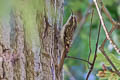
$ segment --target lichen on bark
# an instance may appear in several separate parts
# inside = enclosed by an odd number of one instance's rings
[[[1,10],[1,11],[6,14],[0,14],[0,62],[0,80],[2,79],[11,80],[62,80],[62,77],[57,74],[57,67],[60,58],[60,54],[61,48],[59,48],[59,29],[62,25],[63,9],[63,0],[15,0],[11,0],[8,6],[7,4],[7,0],[3,1],[3,0],[0,2],[5,4],[6,5],[3,5],[5,10]],[[9,9],[8,13],[7,9]],[[8,7],[10,8],[6,8],[6,7]]]

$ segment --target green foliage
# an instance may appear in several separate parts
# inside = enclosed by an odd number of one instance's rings
[[[97,55],[96,64],[96,68],[100,68],[101,66],[99,65],[104,63],[106,66],[111,66],[107,60],[102,53],[98,53]],[[107,54],[116,67],[120,70],[120,65],[119,67],[120,63],[120,59],[117,59],[119,58],[112,53],[108,53],[110,54]],[[91,62],[94,56],[93,53],[90,59]]]
[[[80,33],[76,38],[68,55],[80,58],[87,60],[89,53],[89,32],[90,26],[91,14],[90,14],[87,19],[85,23],[80,31]],[[70,11],[70,7],[74,13],[75,15],[78,12],[84,16],[89,5],[88,5],[90,1],[88,3],[88,0],[65,0],[65,9],[64,24],[71,13]],[[66,59],[65,61],[66,65],[67,66],[72,69],[69,71],[74,71],[74,72],[73,76],[77,79],[75,80],[81,80],[85,80],[85,75],[82,74],[86,74],[86,73],[88,70],[87,63],[82,61],[70,59]],[[95,7],[93,7],[94,9],[94,14],[92,28],[91,45],[92,50],[92,54],[90,58],[90,61],[92,61],[94,56],[94,52],[96,45],[97,34],[98,32],[99,18],[97,13]],[[119,3],[118,5],[119,0],[103,0],[104,5],[105,5],[113,18],[113,19],[118,20],[119,20],[120,12],[120,8]],[[115,50],[110,47],[109,49],[110,44],[108,40],[107,43],[105,45],[105,50],[107,54],[117,68],[118,69],[120,70],[119,64],[120,65],[119,55],[116,54]],[[97,58],[93,72],[94,75],[96,75],[97,74],[99,69],[102,69],[102,65],[100,65],[104,63],[107,66],[111,67],[111,66],[106,59],[102,53],[98,50],[97,57]],[[107,77],[103,79],[99,77],[94,76],[94,79],[92,78],[89,79],[92,80],[119,80],[117,75],[111,76],[113,75],[112,73],[108,71],[106,75],[108,75]],[[112,37],[116,44],[120,47],[119,45],[120,40],[119,35],[120,31],[118,30],[113,32]],[[108,30],[109,32],[112,27],[112,25],[106,15],[103,13],[104,20]],[[105,33],[102,27],[101,30],[99,43],[99,47],[100,46],[105,38]],[[66,79],[64,80],[70,80],[68,79],[70,78]],[[82,76],[78,75],[80,74],[82,75]],[[80,14],[78,17],[81,16]],[[76,67],[76,68],[73,67],[77,66]],[[82,71],[83,73],[81,74],[81,73]],[[79,28],[79,23],[78,26]],[[83,78],[83,77],[84,76],[84,79]],[[85,68],[82,68],[83,67]],[[66,75],[67,77],[67,74]]]
[[[114,73],[112,73],[109,71],[104,71],[104,76],[102,76],[101,75],[100,80],[119,80],[120,79],[118,75]],[[99,74],[96,75],[99,76]]]

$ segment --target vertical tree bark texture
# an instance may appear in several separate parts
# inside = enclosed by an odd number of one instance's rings
[[[60,59],[61,49],[60,39],[59,32],[63,24],[63,6],[64,0],[19,0],[21,1],[15,0],[11,0],[9,8],[9,12],[2,11],[8,14],[0,15],[0,80],[63,80],[62,75],[58,75],[58,64]],[[5,1],[7,6],[9,2]]]

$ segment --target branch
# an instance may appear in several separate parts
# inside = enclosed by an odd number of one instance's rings
[[[116,44],[114,42],[109,35],[105,24],[103,20],[103,18],[100,11],[97,3],[96,0],[93,0],[97,10],[101,23],[105,32],[107,38],[113,46],[117,53],[120,54],[120,51]]]
[[[112,62],[105,52],[103,48],[99,47],[101,48],[99,48],[102,53],[111,65],[114,69],[117,75],[120,77],[120,73]]]
[[[104,5],[102,1],[103,0],[101,0],[101,4],[103,12],[104,12],[112,24],[115,25],[120,26],[120,23],[115,21],[111,16],[107,9]]]
[[[100,49],[100,50],[107,60],[111,65],[115,71],[118,76],[120,76],[120,74],[116,67],[115,66],[112,62],[107,55],[104,50],[104,46],[107,40],[107,38],[105,38],[105,39],[99,49]],[[116,28],[116,26],[112,26],[112,28],[109,33],[110,36],[112,33]]]
[[[108,61],[114,69],[117,75],[120,76],[120,74],[116,67],[115,66],[112,62],[107,55],[104,50],[104,46],[107,40],[107,37],[103,42],[99,49],[100,49],[103,54]],[[118,23],[113,20],[111,16],[107,10],[102,3],[102,8],[104,12],[107,16],[113,25],[119,25],[119,23]],[[116,28],[116,26],[112,26],[112,28],[109,33],[110,36],[112,33]]]
[[[111,33],[117,28],[114,26],[112,26],[112,28],[109,32],[109,35],[113,34]],[[104,46],[107,40],[107,38],[105,38],[105,39],[102,43],[101,47],[104,48]]]
[[[68,58],[79,60],[86,62],[90,65],[91,65],[93,64],[88,61],[83,59],[82,59],[70,56],[65,57]]]
[[[89,61],[91,54],[92,51],[91,46],[91,35],[92,27],[92,23],[94,12],[94,10],[92,10],[91,22],[90,26],[89,39],[89,52],[88,61]]]
[[[100,21],[99,27],[97,40],[96,44],[95,53],[94,57],[93,62],[89,71],[87,75],[86,80],[88,80],[89,77],[94,67],[95,62],[97,57],[97,52],[99,39],[100,35],[101,27],[101,23]]]

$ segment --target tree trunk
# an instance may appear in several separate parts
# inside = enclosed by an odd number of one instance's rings
[[[0,10],[2,12],[0,15],[0,80],[62,80],[63,78],[61,74],[59,76],[58,71],[58,65],[60,58],[61,50],[61,46],[59,37],[59,32],[62,25],[63,19],[63,5],[64,1],[62,0],[19,0],[3,1],[1,0],[2,8],[5,10]]]

